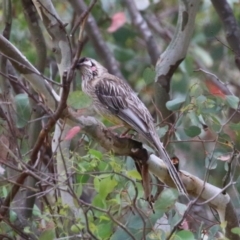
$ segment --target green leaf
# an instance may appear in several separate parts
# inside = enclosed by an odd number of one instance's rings
[[[94,149],[89,149],[89,151],[88,151],[92,158],[96,158],[100,160],[102,159],[103,155],[101,152]]]
[[[4,186],[2,187],[0,188],[2,188],[3,196],[4,197],[6,197],[8,194],[7,188]]]
[[[177,202],[176,201],[175,205],[177,212],[181,215],[183,215],[185,212],[187,208],[188,207],[184,204]]]
[[[180,109],[182,105],[185,101],[185,97],[178,97],[174,99],[169,101],[166,103],[166,107],[171,111],[175,111]]]
[[[201,135],[201,129],[199,127],[195,126],[191,126],[187,128],[184,128],[184,131],[186,135],[193,138],[194,137],[199,135],[200,133]]]
[[[13,222],[17,219],[17,213],[14,211],[10,210],[10,221]]]
[[[213,64],[213,60],[210,53],[203,48],[199,47],[198,45],[194,45],[194,50],[193,54],[194,53],[196,57],[197,58],[203,62],[204,62],[204,63],[207,67],[211,67]]]
[[[199,107],[201,107],[202,104],[205,103],[207,98],[203,95],[201,95],[196,98],[196,102]]]
[[[196,97],[196,101],[203,101],[203,97],[205,98],[204,101],[206,100],[206,97],[201,94],[203,94],[203,90],[202,89],[199,85],[200,84],[193,83],[195,84],[191,85],[190,90],[190,96],[194,97],[195,99]]]
[[[124,240],[122,239],[127,240],[131,240],[133,239],[127,232],[120,228],[117,228],[116,230],[111,237],[110,240]],[[137,239],[136,236],[135,237],[134,235],[135,239]]]
[[[127,171],[127,176],[133,178],[137,180],[142,180],[142,178],[138,171],[136,170],[129,170],[131,171]]]
[[[31,113],[30,108],[29,100],[27,94],[20,94],[16,95],[14,100],[16,105],[17,117],[17,127],[20,128],[24,127],[28,122],[30,118]]]
[[[104,11],[108,14],[112,14],[113,12],[113,6],[115,6],[118,2],[118,0],[101,0],[100,3],[101,1],[101,6],[103,11]]]
[[[135,213],[135,215],[134,215],[130,213],[130,214],[127,215],[127,222],[126,227],[129,231],[135,238],[136,239],[142,239],[143,229],[143,219],[138,215],[140,214]],[[114,233],[110,239],[113,240],[128,240],[132,239],[132,237],[128,235],[128,233],[124,230],[122,228],[118,228]]]
[[[131,57],[135,56],[136,52],[132,50],[134,49],[126,48],[126,45],[128,45],[134,42],[134,39],[136,35],[136,32],[129,28],[125,26],[123,26],[112,34],[113,37],[115,41],[115,44],[111,43],[111,46],[109,43],[109,46],[112,50],[118,61],[127,61],[131,59]]]
[[[128,227],[135,230],[139,231],[140,229],[142,230],[143,225],[143,221],[140,217],[139,215],[130,215],[132,216],[128,218],[129,222],[128,223]]]
[[[81,91],[73,91],[75,92],[71,92],[69,95],[67,102],[68,105],[73,108],[78,109],[89,107],[89,106],[91,103],[92,102],[90,97]]]
[[[240,131],[240,123],[232,123],[230,124],[229,125],[230,129],[234,130],[235,131]]]
[[[100,239],[110,239],[108,238],[112,235],[113,231],[112,226],[112,222],[104,222],[103,224],[99,224],[98,227],[98,234],[100,237]]]
[[[76,184],[76,190],[75,191],[77,196],[81,196],[82,194],[83,188],[82,184]]]
[[[100,221],[110,221],[110,217],[106,216],[107,215],[102,215],[100,216],[99,217]]]
[[[211,227],[208,231],[208,238],[211,239],[215,238],[216,235],[221,229],[219,225],[215,225]]]
[[[99,192],[100,181],[98,177],[95,177],[94,180],[94,187],[97,192]]]
[[[192,232],[185,230],[183,230],[178,232],[174,235],[173,240],[195,240],[195,238]]]
[[[178,196],[178,191],[175,189],[167,189],[163,191],[153,207],[157,210],[161,209],[162,210],[165,212],[169,210],[174,205],[177,200]]]
[[[71,226],[71,231],[74,233],[79,233],[83,228],[84,230],[84,225],[83,225],[79,223],[75,224]]]
[[[207,156],[205,159],[205,167],[208,169],[215,169],[217,166],[217,161],[216,160],[212,158],[210,161],[209,157],[211,156]]]
[[[39,238],[39,240],[53,240],[55,238],[55,234],[53,229],[49,229],[51,230],[47,230],[42,233]]]
[[[166,125],[163,127],[157,128],[157,132],[159,137],[162,138],[164,135],[165,137],[165,135],[169,129],[169,127],[170,126]]]
[[[92,204],[97,207],[101,208],[105,208],[106,206],[105,198],[104,200],[100,194],[97,194],[93,199]]]
[[[23,232],[26,233],[31,233],[30,228],[31,227],[27,226],[25,228],[24,226]]]
[[[226,96],[226,101],[229,106],[234,109],[237,109],[238,107],[239,102],[239,98],[235,96],[231,95],[227,95],[229,96]]]
[[[238,227],[234,227],[236,228],[232,228],[231,231],[231,232],[238,235],[239,237],[240,235],[240,228]]]
[[[117,185],[117,181],[113,178],[109,177],[104,179],[103,178],[100,182],[99,187],[99,193],[102,198],[105,199],[109,193],[110,193],[114,190]]]
[[[154,82],[155,76],[156,74],[154,69],[148,67],[144,70],[143,74],[143,78],[146,84],[149,85],[147,84],[152,84]]]
[[[33,210],[32,212],[33,216],[40,217],[42,215],[40,210],[37,205],[34,205]]]

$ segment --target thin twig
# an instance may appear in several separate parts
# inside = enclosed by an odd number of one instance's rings
[[[63,82],[63,86],[64,86],[62,95],[61,100],[57,109],[50,118],[48,122],[44,128],[41,131],[35,144],[30,157],[30,161],[27,163],[31,166],[36,162],[38,153],[47,135],[52,128],[56,123],[59,118],[61,117],[62,113],[66,108],[67,107],[66,103],[70,88],[70,79],[67,79],[67,82]],[[25,171],[17,178],[16,183],[12,188],[1,206],[0,210],[0,214],[3,218],[4,217],[8,211],[8,208],[11,202],[17,193],[20,187],[19,185],[22,185],[24,181],[29,174],[29,173]]]

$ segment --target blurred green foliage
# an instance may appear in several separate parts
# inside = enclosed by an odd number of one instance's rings
[[[175,112],[176,118],[171,140],[176,141],[175,150],[181,149],[180,162],[181,168],[186,170],[202,178],[208,169],[211,169],[209,181],[215,185],[221,186],[223,177],[226,173],[225,163],[218,160],[223,154],[231,153],[235,148],[239,149],[240,143],[240,131],[239,118],[234,122],[230,121],[228,112],[237,109],[239,104],[238,94],[239,90],[239,71],[234,64],[234,55],[227,45],[224,31],[220,21],[210,2],[206,0],[201,3],[196,20],[195,30],[186,57],[174,74],[171,84],[171,91],[172,99],[166,103],[168,109]],[[130,239],[129,235],[112,220],[110,216],[113,216],[116,221],[126,220],[125,228],[139,240],[142,236],[144,227],[141,212],[134,208],[132,202],[137,194],[137,206],[150,214],[144,218],[147,227],[152,229],[157,220],[167,212],[170,216],[168,221],[171,225],[182,217],[175,210],[182,207],[176,205],[177,195],[176,190],[170,189],[164,190],[154,205],[155,214],[151,214],[147,203],[143,200],[144,194],[141,183],[141,177],[135,168],[134,164],[127,159],[123,159],[104,152],[93,143],[83,154],[73,153],[71,160],[75,170],[74,191],[79,198],[85,187],[89,187],[94,193],[92,201],[93,207],[91,211],[84,209],[88,218],[90,231],[101,239]],[[120,68],[125,78],[148,106],[152,106],[153,92],[153,84],[155,76],[154,68],[147,53],[145,44],[139,33],[131,23],[125,7],[117,0],[100,0],[92,12],[105,41],[119,63]],[[13,0],[13,22],[10,40],[26,57],[32,64],[36,63],[37,57],[22,9],[21,1]],[[176,1],[170,0],[152,4],[142,12],[143,15],[152,14],[158,19],[158,25],[164,33],[173,36],[177,19],[177,8]],[[205,85],[208,75],[195,69],[204,68],[220,77],[222,81],[230,83],[236,96],[228,96],[224,99],[211,93]],[[27,125],[30,115],[29,102],[26,94],[20,94],[15,97],[17,116],[17,128],[23,128]],[[52,1],[63,23],[68,23],[66,30],[70,33],[74,11],[68,1]],[[70,95],[68,101],[69,106],[78,109],[89,106],[91,102],[81,91],[79,83]],[[127,20],[126,24],[113,33],[108,32],[112,16],[117,12],[125,12]],[[72,233],[83,233],[86,228],[86,218],[74,219],[71,229]],[[48,48],[48,60],[46,64],[46,71],[49,75],[51,62],[54,55],[51,51],[51,41],[44,27],[40,24],[42,28]],[[102,62],[89,40],[84,47],[82,55],[91,57]],[[169,45],[169,39],[162,37],[155,31],[151,29],[162,52]],[[200,235],[194,234],[186,230],[181,230],[172,239],[194,239]],[[165,239],[166,233],[159,230],[149,232],[147,239]],[[48,223],[52,221],[50,213],[44,205],[42,213],[38,212],[37,217],[44,220]],[[67,215],[67,207],[59,201],[54,208],[60,208],[58,220]],[[240,20],[239,2],[230,0],[236,19]],[[54,232],[50,229],[42,232],[39,239],[51,239],[55,237]],[[11,232],[11,228],[5,223],[0,224],[0,233]],[[209,229],[210,236],[214,237],[220,226],[214,226]],[[0,190],[0,197],[5,197],[10,190],[5,187]],[[163,126],[159,131],[161,135],[165,134],[170,127]],[[2,14],[2,3],[0,3],[0,17]],[[72,39],[76,44],[77,33]],[[30,232],[30,228],[25,228],[24,233]],[[3,31],[4,25],[0,23],[0,30]],[[239,235],[239,229],[235,228],[234,232]],[[239,203],[237,199],[233,199],[234,204]],[[194,142],[202,138],[203,142]],[[10,215],[14,220],[14,211]],[[67,236],[63,230],[62,237]],[[17,235],[13,231],[10,236]],[[203,140],[213,140],[209,143]],[[72,221],[66,218],[66,222]],[[58,228],[62,227],[60,222]]]

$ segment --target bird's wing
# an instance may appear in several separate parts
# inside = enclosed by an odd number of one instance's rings
[[[149,122],[152,122],[152,118],[149,112],[144,105],[133,91],[128,84],[124,82],[120,79],[114,79],[108,78],[104,78],[95,85],[96,94],[100,102],[113,114],[118,116],[118,117],[129,125],[134,129],[139,132],[146,133],[149,131]]]
[[[139,133],[141,134],[155,147],[159,154],[165,162],[168,168],[169,172],[179,191],[186,194],[186,191],[181,179],[174,165],[173,165],[169,156],[162,144],[155,130],[152,118],[149,112],[145,106],[129,86],[128,84],[117,78],[113,79],[111,77],[107,77],[100,80],[95,86],[96,92],[95,92],[100,102],[113,114],[117,116],[129,125]]]

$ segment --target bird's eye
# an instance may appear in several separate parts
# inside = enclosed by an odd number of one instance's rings
[[[91,60],[85,57],[82,58],[78,60],[80,61],[78,61],[77,66],[81,67],[79,66],[85,66],[92,67],[94,65]]]
[[[86,60],[87,62],[87,58],[85,57],[84,57],[80,59],[78,63],[81,64],[85,62]]]

